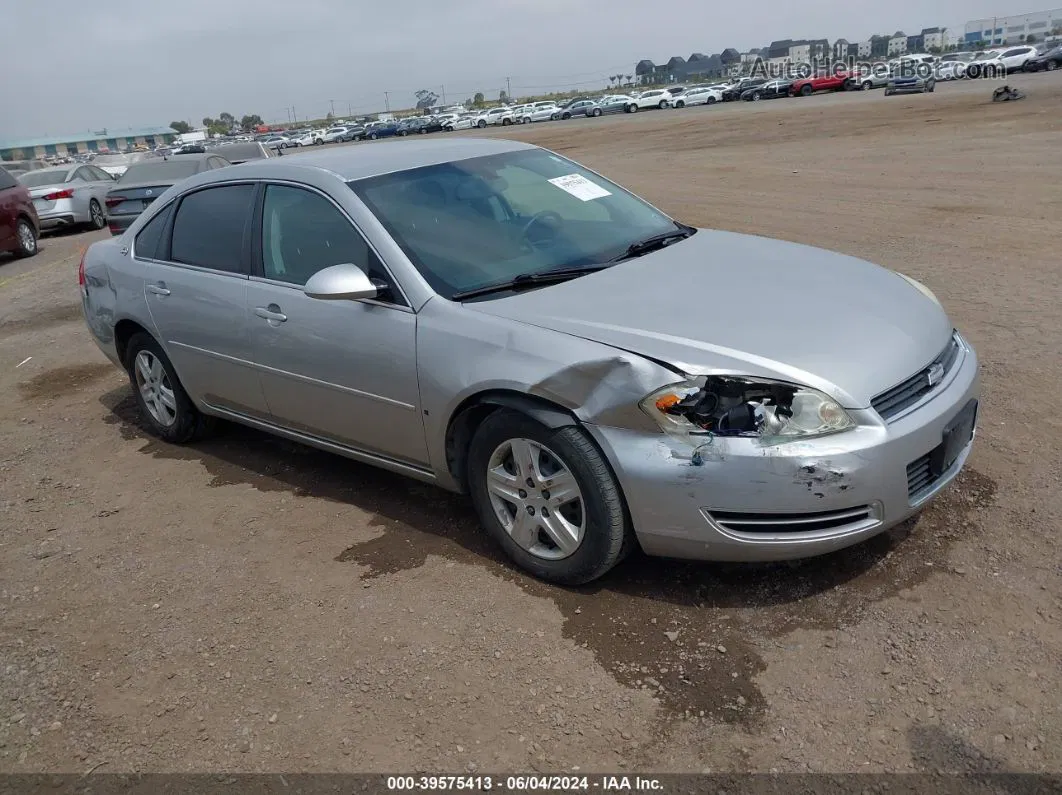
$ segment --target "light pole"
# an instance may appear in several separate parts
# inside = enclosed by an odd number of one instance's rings
[[[331,111],[331,115],[334,119],[335,114],[334,107],[334,99],[333,99],[331,100],[330,101]]]
[[[506,78],[507,90],[506,94],[507,98],[507,101],[511,101],[512,97],[511,86],[511,78],[507,76]]]
[[[388,113],[390,112],[389,99],[389,92],[385,91],[384,93],[385,101],[385,108]]]

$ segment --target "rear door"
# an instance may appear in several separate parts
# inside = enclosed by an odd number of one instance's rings
[[[134,254],[145,264],[145,298],[161,341],[188,393],[197,400],[219,408],[262,419],[267,413],[259,381],[251,365],[246,302],[250,255],[251,216],[257,186],[252,182],[213,185],[187,194],[164,210],[163,228],[150,229],[162,214],[147,224],[134,241]],[[152,249],[156,233],[159,239]]]

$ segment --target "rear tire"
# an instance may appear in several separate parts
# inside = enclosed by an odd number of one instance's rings
[[[26,258],[34,256],[38,253],[39,249],[38,243],[39,237],[37,231],[30,221],[23,217],[19,217],[16,226],[16,242],[17,246],[14,252],[15,256],[19,258]]]
[[[627,107],[627,113],[636,113],[639,109],[639,105],[631,103]]]
[[[662,110],[667,108],[669,103],[665,100],[661,100],[658,105],[658,108]]]
[[[707,98],[706,104],[709,105],[715,104],[716,100],[713,96],[712,98],[711,96]]]
[[[592,112],[592,116],[597,117],[601,116],[602,112],[600,108],[594,108]]]
[[[106,219],[99,202],[95,199],[91,199],[89,206],[89,219],[88,227],[93,230],[98,230],[106,227]]]
[[[516,564],[536,577],[563,585],[580,585],[599,578],[616,565],[633,546],[625,505],[619,487],[605,458],[587,434],[575,425],[551,430],[523,414],[501,409],[490,416],[477,428],[470,445],[467,476],[472,499],[482,524]],[[555,476],[568,475],[578,495],[577,500],[565,504],[571,512],[564,519],[582,527],[582,536],[567,555],[555,546],[551,549],[545,531],[531,529],[522,546],[514,537],[519,535],[515,528],[507,529],[502,517],[513,526],[522,517],[533,529],[545,514],[540,503],[537,513],[516,503],[501,502],[488,488],[488,472],[501,470],[521,472],[511,459],[495,457],[509,444],[514,442],[537,456],[527,470],[532,476],[531,485],[512,474],[513,484],[531,499],[547,493],[552,476],[541,474],[546,468],[542,462],[560,464]],[[559,508],[555,508],[553,524],[561,516]],[[525,512],[536,517],[533,521],[524,516]],[[547,496],[546,507],[555,504]],[[577,506],[576,520],[571,518]]]
[[[183,444],[203,437],[213,430],[216,420],[199,412],[180,383],[170,361],[157,341],[147,333],[138,333],[131,338],[127,346],[125,364],[143,424],[154,435],[172,444]],[[153,382],[151,372],[157,366],[158,380]]]
[[[936,81],[933,79],[929,79],[925,84],[925,91],[928,93],[933,93],[935,89]]]
[[[1053,71],[1057,69],[1059,65],[1057,61],[1048,61],[1045,66],[1047,71]]]
[[[486,120],[480,119],[477,123],[477,127],[481,129],[486,127],[487,125],[485,121]]]
[[[870,90],[874,87],[872,81],[868,80],[861,84],[861,89],[864,91]]]
[[[809,96],[813,93],[813,89],[811,85],[807,85],[802,86],[800,90],[800,95],[805,97]]]

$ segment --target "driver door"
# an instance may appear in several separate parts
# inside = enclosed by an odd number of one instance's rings
[[[416,316],[406,304],[394,282],[360,232],[332,200],[316,190],[288,184],[266,184],[264,190],[256,251],[256,272],[248,284],[248,306],[252,355],[273,421],[289,429],[402,462],[424,465],[428,460],[420,402],[416,356]],[[311,275],[326,267],[347,263],[359,266],[371,277],[391,285],[389,294],[373,300],[325,300],[308,297],[302,289]]]

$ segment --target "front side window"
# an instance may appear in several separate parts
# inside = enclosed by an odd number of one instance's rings
[[[250,218],[255,188],[248,183],[204,189],[185,196],[179,207],[173,224],[171,248],[171,259],[176,262],[235,273],[244,271],[244,240]]]
[[[363,269],[370,277],[384,279],[384,273],[374,253],[357,229],[329,200],[310,190],[284,185],[267,185],[263,206],[262,231],[262,259],[263,273],[266,278],[302,286],[319,270],[338,264],[353,264]]]
[[[352,189],[366,203],[436,292],[444,297],[505,282],[520,274],[605,264],[624,253],[631,244],[657,234],[673,232],[681,228],[675,222],[620,187],[549,151],[531,149],[475,158],[392,173],[349,183]]]

